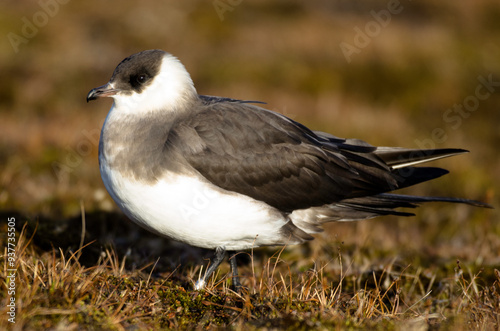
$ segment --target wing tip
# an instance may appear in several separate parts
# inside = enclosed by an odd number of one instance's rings
[[[469,152],[468,150],[455,148],[427,149],[403,149],[399,151],[397,148],[391,151],[390,149],[385,148],[376,154],[389,166],[393,169],[405,168],[445,158],[463,154]]]

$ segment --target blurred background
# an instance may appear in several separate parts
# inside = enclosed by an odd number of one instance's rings
[[[206,1],[75,1],[61,0],[21,1],[5,0],[0,3],[0,73],[0,209],[56,219],[78,216],[82,200],[87,212],[118,211],[101,182],[97,158],[99,132],[112,100],[102,100],[86,104],[88,90],[107,82],[117,64],[128,55],[145,49],[160,48],[178,56],[191,74],[199,93],[266,102],[266,106],[314,129],[329,132],[337,136],[363,139],[375,145],[429,148],[452,147],[468,149],[472,153],[432,163],[452,171],[447,176],[405,191],[412,194],[454,196],[480,200],[498,206],[500,123],[500,5],[497,0],[459,1],[445,0],[307,1],[222,0]],[[339,241],[385,246],[395,242],[417,250],[448,243],[447,251],[464,256],[490,258],[490,263],[498,263],[500,229],[496,212],[465,206],[433,204],[420,209],[413,219],[389,218],[349,225],[328,225],[325,239],[335,235]],[[474,249],[459,251],[469,243],[474,243]]]

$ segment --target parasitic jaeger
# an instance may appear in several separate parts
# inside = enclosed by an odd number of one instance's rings
[[[394,190],[410,186],[442,176],[449,171],[440,168],[415,166],[421,163],[468,152],[452,148],[422,150],[393,147],[375,147],[361,140],[339,138],[327,133],[312,130],[278,113],[256,106],[253,102],[198,94],[189,73],[177,58],[161,50],[148,50],[127,57],[116,68],[107,84],[93,89],[88,93],[87,101],[102,97],[112,97],[114,101],[102,128],[99,146],[99,162],[102,179],[107,190],[120,209],[135,223],[159,235],[195,246],[215,250],[214,259],[202,279],[196,283],[195,288],[202,289],[215,269],[219,266],[228,251],[233,252],[264,246],[299,244],[312,239],[314,234],[322,231],[321,225],[326,222],[363,220],[381,215],[414,215],[396,209],[401,207],[412,208],[423,202],[438,201],[462,203],[485,207],[489,205],[470,200],[442,197],[421,197],[388,193]],[[233,274],[233,285],[237,290],[241,287],[236,268],[236,255],[229,259]]]

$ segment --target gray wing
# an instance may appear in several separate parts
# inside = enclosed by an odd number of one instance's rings
[[[237,103],[248,103],[267,104],[264,102],[260,101],[242,100],[224,97],[213,96],[203,95],[198,95],[198,96],[200,100],[204,105],[208,105],[216,103],[226,102]]]
[[[412,176],[404,176],[395,171],[380,157],[376,155],[377,148],[361,141],[341,139],[324,133],[314,132],[282,115],[248,104],[221,101],[206,103],[202,112],[179,121],[171,129],[165,147],[177,149],[189,164],[212,183],[227,190],[237,192],[265,202],[285,212],[333,203],[345,199],[372,195],[389,191],[441,176],[448,171],[437,168],[412,168]]]

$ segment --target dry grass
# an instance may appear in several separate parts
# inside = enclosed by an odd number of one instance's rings
[[[355,246],[340,242],[321,242],[322,252],[304,251],[304,246],[275,249],[262,249],[240,254],[240,259],[248,262],[240,266],[244,289],[241,294],[231,291],[228,266],[224,265],[212,278],[205,291],[193,291],[193,285],[203,272],[198,259],[204,252],[198,250],[179,264],[175,257],[186,253],[187,247],[163,242],[145,256],[141,254],[143,243],[154,240],[154,236],[128,225],[111,233],[100,225],[104,220],[112,222],[118,215],[91,214],[80,220],[76,218],[62,222],[44,219],[31,220],[13,214],[17,221],[16,298],[16,329],[97,329],[114,330],[179,328],[196,329],[227,327],[244,330],[285,328],[302,329],[318,328],[323,329],[461,329],[490,330],[498,328],[500,315],[500,272],[492,267],[479,267],[470,262],[454,261],[413,264],[411,257],[394,257],[388,260],[388,254],[374,247],[369,250],[358,250]],[[0,308],[0,328],[12,327],[7,320],[8,306]],[[58,247],[48,248],[47,236],[51,243],[59,243]],[[7,270],[3,267],[0,277],[6,280]],[[129,232],[138,231],[135,240],[131,240]],[[108,241],[110,237],[119,244],[114,246]],[[159,259],[154,257],[156,252],[164,255]],[[65,224],[69,224],[67,228],[55,231]],[[3,237],[0,246],[7,247]],[[6,300],[7,295],[4,291],[1,299]],[[5,224],[1,230],[7,232]]]
[[[220,20],[211,1],[153,2],[68,2],[15,53],[5,37],[0,58],[3,78],[0,82],[0,258],[0,329],[101,329],[122,330],[170,328],[197,329],[319,329],[500,330],[499,274],[500,264],[500,226],[498,211],[500,120],[500,87],[496,89],[455,127],[442,118],[447,110],[474,94],[481,76],[500,81],[499,57],[500,7],[496,0],[466,1],[400,1],[404,9],[348,63],[340,50],[340,42],[353,42],[357,28],[373,19],[369,11],[386,9],[388,1],[243,1]],[[472,153],[432,164],[452,170],[450,175],[406,191],[412,194],[460,196],[486,201],[498,209],[482,210],[465,206],[432,204],[419,209],[416,217],[406,219],[387,217],[364,222],[328,224],[314,242],[296,247],[259,249],[241,254],[240,272],[247,290],[240,295],[229,290],[228,265],[224,265],[204,292],[194,292],[193,287],[211,253],[164,240],[135,227],[120,213],[102,186],[97,165],[97,136],[110,103],[87,105],[84,98],[90,89],[106,82],[117,63],[130,53],[149,48],[162,48],[178,56],[190,71],[200,93],[266,101],[269,107],[313,128],[344,137],[356,137],[377,145],[415,146],[432,138],[433,129],[444,129],[447,140],[435,146],[467,148]],[[16,325],[7,322],[7,218],[16,217],[17,252]],[[1,2],[0,7],[0,34],[21,33],[24,16],[30,20],[41,8],[39,2]],[[82,232],[82,201],[86,208],[86,232]]]

